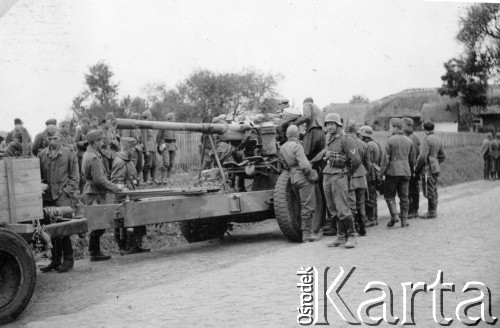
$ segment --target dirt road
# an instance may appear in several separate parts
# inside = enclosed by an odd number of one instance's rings
[[[326,237],[317,243],[295,244],[285,241],[274,220],[257,223],[253,229],[237,230],[223,242],[207,242],[144,254],[116,258],[104,263],[92,263],[85,261],[78,261],[74,270],[67,274],[50,273],[39,275],[35,294],[28,308],[13,327],[26,325],[30,327],[120,327],[252,326],[289,327],[298,325],[296,320],[300,293],[297,274],[298,267],[313,266],[321,269],[329,266],[334,273],[342,267],[347,271],[354,266],[356,270],[342,290],[342,297],[355,309],[363,301],[379,295],[367,295],[362,291],[369,281],[377,280],[387,283],[394,291],[394,314],[402,318],[402,282],[426,282],[429,286],[435,281],[438,270],[444,271],[444,282],[455,282],[455,292],[445,292],[444,314],[455,319],[453,326],[461,327],[455,316],[455,307],[459,302],[474,297],[461,292],[466,281],[481,281],[491,289],[493,315],[500,318],[500,182],[477,181],[440,190],[439,218],[435,220],[410,220],[410,228],[385,228],[388,217],[387,206],[380,200],[380,225],[370,229],[367,237],[358,237],[358,247],[351,249],[325,247],[332,237]],[[418,327],[439,327],[432,319],[432,292],[417,294],[415,306],[415,320]],[[349,327],[331,307],[327,315],[330,325],[337,327]],[[421,210],[427,206],[422,202]]]

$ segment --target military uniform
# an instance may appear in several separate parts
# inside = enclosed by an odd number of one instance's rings
[[[371,166],[371,158],[369,157],[367,147],[364,142],[359,139],[354,135],[349,135],[355,142],[357,151],[359,155],[361,163],[351,177],[349,188],[349,197],[351,213],[353,214],[358,233],[361,235],[366,235],[366,218],[365,197],[366,191],[368,187],[366,177],[367,173]]]
[[[420,191],[419,184],[419,177],[414,174],[414,167],[410,167],[411,169],[411,174],[409,182],[409,218],[413,218],[418,216],[419,206],[419,195]],[[414,158],[417,159],[419,155],[420,145],[420,141],[413,131],[410,133],[405,135],[412,141],[413,147]]]
[[[361,131],[362,135],[367,147],[367,156],[370,161],[370,166],[367,170],[367,186],[368,184],[366,202],[367,228],[378,224],[377,195],[377,190],[378,184],[381,178],[380,175],[380,169],[382,158],[382,147],[377,142],[372,139],[373,132],[371,127],[367,126],[362,126]]]
[[[426,170],[427,172],[427,187],[428,213],[422,217],[425,218],[435,218],[437,209],[438,199],[437,184],[440,171],[440,164],[445,160],[446,156],[442,142],[434,133],[433,131],[428,131],[422,143],[419,157],[418,157],[415,171],[419,174]]]
[[[166,173],[166,178],[170,178],[170,177],[173,172],[174,165],[177,148],[176,141],[176,136],[175,131],[169,130],[161,130],[158,135],[157,142],[159,146],[160,153],[162,157],[162,165],[161,169],[162,175],[162,180]]]
[[[396,131],[386,142],[384,158],[382,162],[381,174],[385,175],[384,190],[384,197],[387,203],[391,215],[391,219],[387,226],[391,227],[399,220],[395,197],[397,192],[400,199],[400,204],[401,226],[406,228],[407,224],[408,209],[409,203],[408,197],[409,181],[415,161],[413,151],[413,144],[411,140],[400,131]]]
[[[156,151],[157,149],[155,141],[156,139],[156,131],[151,129],[141,129],[142,134],[143,148],[144,161],[143,174],[143,178],[144,182],[148,182],[148,173],[150,173],[151,183],[155,180],[156,162]],[[152,120],[152,116],[151,111],[147,110],[142,113],[143,120],[144,119]]]
[[[101,153],[89,146],[83,156],[82,163],[82,177],[85,181],[84,192],[84,201],[86,205],[101,204],[106,204],[106,192],[118,192],[118,186],[107,179],[107,175]],[[104,234],[105,230],[103,228],[98,230],[91,231],[89,242],[89,252],[91,256],[97,256],[102,255],[100,247],[100,237]],[[101,132],[103,131],[90,131],[87,137],[90,144],[93,134]]]
[[[318,179],[317,174],[312,168],[306,157],[302,146],[298,140],[298,129],[294,126],[290,126],[287,130],[288,141],[280,148],[280,155],[290,171],[291,181],[294,193],[299,196],[301,205],[301,225],[303,233],[303,242],[316,240],[312,236],[312,222],[314,213],[316,209],[315,190],[315,181]],[[296,129],[296,137],[290,137],[289,131],[295,132],[291,131]]]
[[[490,145],[491,139],[487,138],[483,140],[481,148],[483,156],[484,163],[484,167],[483,174],[485,180],[486,180],[490,179],[491,169],[491,162]]]
[[[347,135],[341,130],[333,135],[328,135],[325,155],[327,163],[323,172],[323,185],[327,206],[330,214],[333,218],[337,217],[337,236],[339,242],[335,242],[332,246],[339,246],[345,243],[350,237],[355,237],[355,229],[352,215],[349,204],[349,192],[348,177],[351,171],[355,172],[360,164],[360,158],[354,140]]]
[[[76,153],[64,146],[60,145],[53,153],[49,147],[40,151],[38,155],[40,162],[42,182],[47,184],[48,186],[43,195],[43,206],[57,206],[55,207],[67,206],[74,207],[74,193],[78,188],[80,177]],[[50,265],[41,270],[45,272],[55,269],[63,272],[72,268],[74,263],[72,246],[70,236],[58,238],[52,238],[53,249],[52,247],[52,261]]]
[[[489,151],[491,160],[490,161],[490,170],[492,178],[493,179],[499,179],[500,175],[500,136],[498,132],[495,137],[497,138],[492,139],[490,143],[489,144]]]
[[[141,173],[142,172],[144,159],[143,156],[143,148],[144,148],[142,140],[142,134],[141,129],[138,128],[134,129],[125,129],[121,131],[121,135],[123,139],[129,137],[135,139],[137,143],[136,147],[136,151],[134,156],[132,159],[133,163],[134,163],[137,174]]]

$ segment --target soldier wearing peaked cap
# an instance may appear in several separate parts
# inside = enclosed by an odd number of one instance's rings
[[[32,151],[35,156],[39,153],[38,152],[47,147],[49,143],[46,139],[46,131],[44,130],[36,135],[34,141],[32,148]],[[57,120],[55,119],[48,119],[45,123],[46,127],[50,125],[52,125],[56,126],[57,124]]]
[[[314,213],[316,209],[315,190],[315,184],[318,179],[318,175],[306,158],[303,148],[299,141],[299,132],[297,126],[291,125],[287,128],[286,135],[289,140],[280,148],[280,155],[285,163],[290,173],[292,186],[296,194],[300,195],[301,211],[302,242],[316,241],[320,238],[312,232],[312,227]]]
[[[423,173],[427,175],[427,190],[428,212],[418,217],[425,219],[432,219],[437,218],[437,210],[438,198],[437,185],[440,172],[440,164],[446,159],[446,155],[444,149],[442,141],[434,133],[434,124],[430,121],[426,121],[423,125],[425,133],[425,137],[422,143],[419,156],[417,160],[415,171],[418,175]]]
[[[413,150],[413,144],[411,140],[403,134],[402,128],[403,124],[402,120],[398,118],[394,118],[390,120],[391,131],[392,135],[388,139],[385,146],[385,151],[381,169],[381,175],[385,176],[384,189],[384,197],[387,203],[391,215],[391,219],[386,226],[393,227],[395,223],[399,221],[398,211],[395,198],[397,193],[400,199],[401,227],[406,227],[410,225],[407,223],[408,209],[409,204],[408,195],[409,181],[415,161]]]
[[[414,173],[414,167],[410,167],[411,171],[411,175],[409,183],[409,208],[408,219],[410,219],[418,217],[419,205],[419,176]],[[413,147],[414,158],[418,158],[419,154],[420,145],[420,141],[413,131],[414,122],[413,119],[404,117],[402,120],[403,124],[403,131],[406,136],[412,141]]]
[[[86,151],[83,156],[82,163],[82,178],[85,182],[83,193],[85,205],[102,204],[106,204],[106,193],[120,191],[124,189],[124,185],[114,184],[107,179],[107,173],[104,166],[101,151],[103,143],[104,133],[100,130],[91,130],[87,135],[87,140],[89,144]],[[110,256],[102,254],[100,246],[100,237],[104,234],[105,229],[95,230],[90,232],[89,245],[89,252],[91,257],[91,261],[97,261],[110,260]]]
[[[126,188],[131,190],[136,189],[138,177],[133,160],[135,154],[137,142],[136,139],[128,137],[123,137],[120,141],[120,148],[121,148],[113,162],[111,176],[111,182],[117,184],[126,186]],[[136,227],[127,229],[127,232],[123,231],[124,228],[119,228],[115,229],[115,239],[118,244],[120,252],[123,255],[149,251],[149,249],[142,248],[142,237],[147,234],[145,226],[138,226]]]

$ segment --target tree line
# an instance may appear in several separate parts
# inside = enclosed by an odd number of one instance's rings
[[[88,71],[84,76],[84,90],[72,100],[71,111],[76,120],[86,117],[96,116],[102,119],[107,112],[114,112],[116,117],[128,117],[133,113],[141,113],[148,109],[152,112],[154,118],[158,120],[164,120],[165,113],[172,112],[176,114],[176,120],[187,122],[210,122],[213,117],[223,114],[230,114],[237,115],[256,109],[267,111],[272,111],[275,104],[272,100],[278,96],[276,89],[279,83],[284,77],[280,74],[262,73],[252,69],[246,69],[238,73],[217,73],[204,69],[197,69],[173,88],[167,88],[165,84],[159,83],[149,83],[144,88],[145,97],[127,95],[120,99],[118,97],[119,84],[113,81],[114,74],[109,64],[101,61],[89,67]]]

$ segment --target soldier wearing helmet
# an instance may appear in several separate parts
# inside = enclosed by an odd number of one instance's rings
[[[425,137],[422,143],[414,174],[420,174],[423,172],[427,172],[427,190],[428,212],[422,216],[418,217],[425,219],[433,219],[437,218],[437,208],[438,200],[437,185],[440,172],[440,164],[446,159],[446,155],[444,149],[442,141],[434,133],[434,124],[430,121],[426,121],[423,125],[425,133]]]
[[[177,149],[176,142],[176,136],[175,131],[171,130],[159,130],[157,140],[158,148],[159,152],[162,157],[162,162],[160,182],[163,183],[167,183],[168,180],[173,172],[173,171]],[[175,121],[175,114],[172,112],[166,114],[165,119],[170,122]]]
[[[365,227],[370,227],[378,225],[377,193],[377,186],[381,180],[380,171],[380,167],[383,153],[382,148],[379,143],[372,139],[373,131],[370,126],[362,126],[360,129],[362,140],[367,144],[367,156],[370,158],[371,166],[368,170],[367,177],[367,181],[368,187],[367,191],[366,208],[367,222]]]
[[[301,213],[302,241],[304,242],[315,241],[319,239],[317,235],[313,233],[312,228],[314,213],[316,209],[315,196],[315,184],[318,179],[318,174],[312,167],[305,155],[304,150],[298,139],[299,135],[298,127],[294,125],[290,125],[286,131],[287,140],[280,150],[280,155],[290,172],[291,183],[295,193],[300,195]]]
[[[349,137],[344,133],[342,120],[338,114],[330,113],[325,117],[325,124],[328,132],[325,150],[325,157],[327,163],[323,172],[323,186],[328,209],[332,217],[337,217],[337,239],[327,246],[332,247],[344,246],[348,249],[356,246],[354,220],[349,206],[348,193],[349,195],[348,179],[348,175],[356,170],[360,164],[360,158],[353,139]]]
[[[403,134],[402,128],[403,124],[402,120],[398,118],[394,118],[390,120],[391,131],[392,135],[388,139],[385,146],[385,152],[381,169],[381,175],[385,176],[384,189],[384,197],[387,203],[392,219],[388,222],[387,227],[393,227],[396,222],[401,218],[401,227],[408,227],[407,221],[409,201],[408,198],[408,190],[411,173],[415,163],[413,151],[413,145],[411,140]],[[399,217],[395,198],[397,193],[400,199],[400,217]]]

